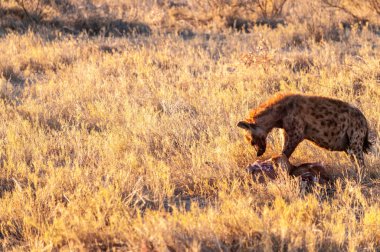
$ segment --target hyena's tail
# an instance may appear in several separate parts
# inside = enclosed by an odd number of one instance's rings
[[[369,140],[368,131],[367,132],[366,137],[365,137],[363,145],[363,151],[364,153],[368,153],[370,150],[373,143]]]

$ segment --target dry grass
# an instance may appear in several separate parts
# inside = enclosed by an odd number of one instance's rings
[[[354,169],[345,154],[329,152],[306,142],[298,147],[291,160],[295,163],[320,161],[331,167],[333,174],[346,174],[336,182],[334,193],[322,188],[308,195],[301,191],[299,181],[289,178],[262,185],[253,183],[243,168],[255,159],[254,150],[243,140],[243,133],[235,125],[249,110],[277,92],[298,92],[338,98],[349,102],[361,109],[369,121],[372,138],[377,139],[380,128],[380,37],[367,27],[344,33],[342,26],[337,28],[339,40],[332,40],[322,26],[291,22],[276,29],[256,27],[254,33],[235,33],[223,28],[224,23],[210,23],[197,29],[195,22],[191,28],[197,32],[192,39],[185,39],[172,33],[159,32],[161,27],[169,30],[173,28],[164,17],[169,13],[168,7],[159,8],[158,2],[141,6],[146,13],[131,11],[138,20],[152,27],[151,36],[70,36],[66,34],[33,30],[23,33],[12,31],[0,38],[0,170],[0,242],[3,250],[49,251],[54,249],[69,250],[128,250],[133,251],[286,250],[291,251],[380,250],[380,144],[376,142],[371,154],[366,156],[369,175],[362,184],[355,184]],[[266,158],[281,151],[280,131],[275,130],[269,136]],[[121,10],[126,6],[111,7],[116,18],[124,18]],[[318,39],[319,29],[326,33]],[[178,21],[177,30],[184,24]]]

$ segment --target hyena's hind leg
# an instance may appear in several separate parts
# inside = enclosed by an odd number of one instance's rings
[[[363,137],[360,131],[359,131],[352,134],[347,152],[349,156],[351,161],[355,166],[357,171],[357,175],[360,177],[365,176],[365,165],[363,152],[364,136]]]
[[[349,156],[352,163],[362,168],[366,167],[365,166],[364,160],[364,156],[362,150],[356,149],[348,149],[347,152]]]

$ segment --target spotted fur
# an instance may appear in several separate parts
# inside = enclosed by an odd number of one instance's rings
[[[366,153],[370,148],[371,144],[368,138],[368,124],[366,119],[362,112],[357,108],[345,102],[339,100],[318,96],[309,96],[298,94],[287,94],[276,96],[259,106],[258,108],[251,110],[247,119],[238,123],[238,127],[245,129],[248,133],[245,138],[257,149],[257,156],[261,156],[266,151],[266,138],[269,132],[274,128],[280,128],[284,129],[284,144],[282,152],[289,158],[299,143],[305,139],[312,141],[317,145],[323,148],[334,151],[344,151],[349,154],[353,161],[356,159],[360,166],[364,166],[364,159],[363,152]]]

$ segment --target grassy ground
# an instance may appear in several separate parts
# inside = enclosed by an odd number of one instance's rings
[[[293,19],[275,29],[264,26],[254,27],[252,33],[238,33],[227,29],[222,21],[210,20],[202,26],[199,18],[185,24],[167,7],[152,3],[134,8],[111,2],[96,3],[97,10],[110,6],[111,11],[103,15],[116,17],[128,25],[137,20],[150,28],[147,34],[122,36],[113,30],[115,24],[107,20],[107,27],[92,34],[79,33],[79,27],[88,27],[89,21],[83,21],[80,26],[63,19],[53,27],[55,9],[51,8],[42,24],[24,25],[33,23],[27,16],[18,17],[20,22],[16,29],[10,26],[12,15],[2,20],[4,34],[0,38],[0,242],[3,250],[49,251],[54,249],[69,250],[194,251],[301,250],[313,251],[360,250],[380,250],[380,144],[376,142],[371,153],[365,157],[368,168],[368,178],[360,184],[355,183],[354,169],[345,155],[321,149],[304,141],[290,159],[292,163],[324,162],[333,174],[345,174],[335,185],[335,192],[327,194],[323,188],[309,194],[302,193],[298,180],[289,178],[264,185],[254,183],[243,168],[256,159],[254,149],[244,141],[242,132],[235,125],[249,110],[278,92],[297,92],[327,96],[345,100],[360,108],[369,120],[372,140],[377,140],[380,129],[380,38],[369,25],[344,31],[340,25],[335,27],[324,18],[314,27],[309,23],[298,23]],[[268,138],[267,158],[281,151],[280,131],[274,130]],[[3,2],[3,11],[18,7],[15,2]],[[299,13],[301,7],[296,5],[285,13]],[[134,16],[136,20],[128,19],[124,12]],[[200,11],[192,14],[205,15]],[[186,28],[187,34],[179,32]]]

